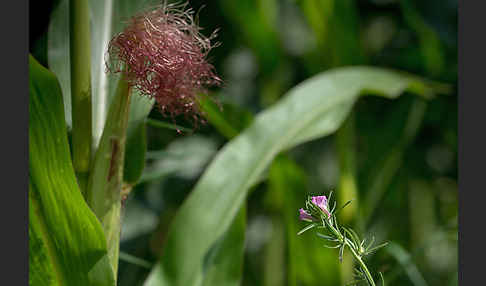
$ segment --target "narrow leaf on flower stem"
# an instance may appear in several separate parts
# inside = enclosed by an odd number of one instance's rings
[[[312,229],[313,228],[318,225],[314,223],[309,225],[308,225],[302,229],[302,230],[297,233],[297,235],[301,235],[302,234],[308,230]]]
[[[339,251],[339,260],[341,264],[343,260],[343,255],[345,243],[344,245],[344,242],[341,246],[341,247]]]
[[[368,251],[375,241],[375,237],[373,235],[371,239],[371,240],[367,246],[365,247],[365,251]]]
[[[383,286],[385,286],[384,276],[383,276],[382,272],[379,272],[380,279],[382,283],[380,284]]]
[[[342,247],[342,244],[339,244],[334,246],[324,245],[324,247],[333,249],[336,248]]]
[[[325,235],[318,232],[316,234],[317,236],[325,239],[331,241],[337,241],[336,239],[330,236]]]
[[[366,253],[367,255],[372,253],[375,252],[381,248],[386,247],[384,246],[388,245],[389,242],[386,242],[382,243],[366,251]]]
[[[358,235],[357,235],[355,231],[350,228],[347,228],[343,227],[343,228],[351,237],[351,238],[356,246],[360,244],[360,240]]]
[[[341,208],[334,212],[332,213],[336,214],[340,212],[342,210],[353,201],[351,200],[350,200],[346,202]]]

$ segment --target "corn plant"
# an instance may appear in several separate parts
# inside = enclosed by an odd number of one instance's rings
[[[117,285],[122,215],[126,200],[134,186],[140,181],[145,164],[147,116],[152,109],[157,109],[168,122],[163,123],[182,136],[192,136],[175,122],[181,118],[193,125],[190,129],[196,133],[200,125],[209,124],[222,129],[229,141],[219,150],[175,215],[157,262],[151,269],[143,285],[238,285],[242,278],[246,201],[249,190],[265,178],[266,171],[277,156],[301,144],[330,135],[342,126],[360,95],[371,94],[393,99],[408,91],[428,100],[444,86],[404,72],[369,66],[351,66],[332,69],[317,74],[299,83],[283,94],[280,99],[257,114],[242,131],[230,125],[218,125],[218,118],[224,117],[219,102],[204,95],[225,83],[207,58],[211,49],[224,43],[215,43],[216,32],[205,37],[194,18],[195,12],[186,4],[155,3],[122,1],[101,1],[74,0],[61,2],[50,29],[48,68],[42,65],[30,54],[29,61],[29,285]],[[353,230],[338,225],[334,210],[309,199],[300,214],[312,221],[317,218],[330,233],[320,235],[325,239],[336,242],[342,256],[344,246],[349,247],[359,265],[357,274],[373,286],[374,281],[361,258],[377,249],[361,240]],[[121,22],[120,15],[123,7],[132,12]]]

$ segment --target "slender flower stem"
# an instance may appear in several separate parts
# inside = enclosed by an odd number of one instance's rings
[[[362,258],[387,245],[386,242],[373,247],[374,236],[368,244],[365,244],[366,239],[361,240],[358,235],[354,230],[339,225],[335,214],[350,203],[344,204],[342,208],[336,211],[336,204],[330,207],[329,203],[332,194],[330,194],[328,199],[324,196],[318,196],[308,197],[305,211],[303,208],[299,209],[299,217],[301,220],[313,222],[297,233],[299,235],[318,226],[317,221],[321,222],[323,228],[327,230],[329,234],[316,233],[322,238],[336,245],[327,247],[332,248],[339,248],[339,260],[343,262],[344,249],[347,245],[353,256],[359,265],[358,276],[362,279],[367,281],[368,285],[372,286],[376,286],[372,276],[365,263]]]
[[[89,0],[71,0],[69,5],[70,21],[70,47],[71,69],[72,126],[72,136],[73,166],[77,175],[79,185],[83,195],[86,195],[86,190],[91,158],[92,138],[92,110],[91,87],[91,67],[90,63],[91,59],[90,33],[89,16]]]
[[[355,245],[348,239],[341,234],[335,227],[325,221],[323,226],[327,226],[330,231],[334,234],[341,243],[347,246],[350,250],[353,256],[358,263],[365,274],[366,278],[368,282],[371,286],[376,286],[372,277],[366,265],[362,259],[361,255],[359,255],[355,249]]]
[[[351,252],[355,259],[359,264],[364,273],[368,283],[372,286],[376,286],[374,281],[366,265],[362,259],[362,258],[355,250],[348,239],[346,239],[345,243],[349,248]]]

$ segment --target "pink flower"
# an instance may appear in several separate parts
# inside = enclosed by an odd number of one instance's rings
[[[130,19],[125,30],[117,35],[110,41],[108,49],[110,59],[107,63],[107,70],[115,73],[119,72],[123,73],[130,86],[136,88],[144,95],[155,98],[161,113],[173,117],[183,114],[186,118],[196,123],[202,119],[198,101],[198,93],[205,93],[207,87],[221,84],[221,79],[214,73],[214,67],[205,60],[211,48],[216,46],[210,42],[217,35],[213,33],[210,37],[206,37],[200,33],[201,28],[196,25],[193,18],[194,10],[185,8],[187,4],[169,4],[165,3],[155,9],[136,15]]]
[[[312,221],[313,219],[313,217],[306,211],[302,208],[299,209],[300,216],[299,214],[299,219],[306,221]]]
[[[330,216],[330,214],[328,208],[327,200],[326,196],[313,196],[311,202],[318,207],[325,213],[326,213],[329,218]]]

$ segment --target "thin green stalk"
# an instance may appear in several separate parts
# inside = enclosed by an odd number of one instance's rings
[[[350,244],[349,240],[347,238],[345,242],[349,248],[356,261],[357,261],[364,273],[368,283],[372,286],[376,286],[374,281],[366,265],[362,259],[360,255],[358,255],[354,249]]]
[[[123,77],[119,82],[115,97],[111,103],[107,118],[99,146],[92,163],[93,165],[89,180],[87,199],[89,205],[102,223],[107,241],[108,255],[116,278],[118,265],[119,251],[119,243],[121,224],[121,217],[120,219],[121,208],[124,158],[127,126],[128,125],[129,105],[130,101],[129,86]]]
[[[324,224],[324,225],[328,227],[332,234],[336,236],[336,237],[340,242],[342,244],[347,245],[350,250],[353,256],[360,266],[363,271],[368,282],[371,286],[376,286],[370,272],[369,271],[361,256],[356,252],[354,243],[352,243],[349,239],[344,236],[330,223],[326,220],[325,219]]]
[[[91,67],[90,63],[91,59],[89,12],[89,4],[88,0],[72,0],[69,5],[70,21],[70,49],[71,71],[71,91],[72,113],[72,140],[73,166],[77,175],[79,185],[82,193],[85,195],[89,173],[92,143],[92,110],[91,87]]]

